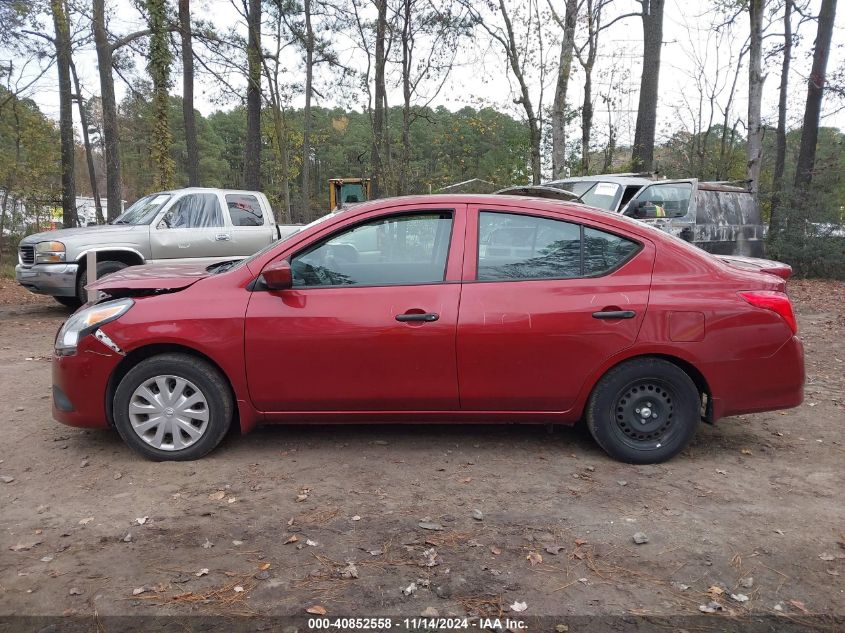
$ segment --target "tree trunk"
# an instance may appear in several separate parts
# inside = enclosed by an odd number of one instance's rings
[[[517,102],[522,105],[525,112],[529,129],[530,158],[532,173],[532,184],[539,185],[541,181],[541,154],[540,149],[541,133],[538,119],[532,104],[528,87],[519,58],[519,49],[517,45],[511,20],[503,0],[499,0],[500,9],[506,29],[507,38],[507,55],[512,71],[520,86],[520,98]]]
[[[822,0],[821,8],[818,18],[818,29],[814,49],[812,69],[808,84],[808,90],[802,129],[800,147],[795,176],[795,189],[805,189],[812,182],[820,116],[826,78],[827,67],[836,9],[836,0]]]
[[[121,161],[119,147],[119,131],[117,109],[112,71],[113,52],[105,25],[105,15],[104,0],[93,0],[93,29],[99,68],[103,125],[103,145],[106,174],[107,220],[112,221],[122,213]]]
[[[194,106],[194,75],[191,16],[190,11],[190,0],[179,0],[178,11],[181,41],[181,52],[183,71],[183,98],[182,102],[183,116],[186,140],[188,186],[200,186],[199,167],[199,154]]]
[[[171,55],[168,39],[166,0],[146,0],[149,27],[151,32],[149,51],[148,70],[153,82],[153,124],[151,144],[151,159],[156,171],[154,182],[157,189],[168,190],[173,188],[175,168],[174,162],[171,156],[172,135],[169,123],[169,98]]]
[[[305,103],[303,113],[303,138],[301,180],[301,211],[303,222],[307,223],[311,221],[310,197],[311,179],[311,154],[310,135],[312,123],[311,118],[311,109],[313,74],[313,60],[315,41],[311,21],[311,0],[304,0],[303,5],[305,28],[305,51],[306,55],[305,64],[306,75],[305,86]]]
[[[590,161],[590,144],[592,123],[593,119],[592,93],[592,65],[585,68],[585,77],[584,92],[582,108],[581,169],[581,175],[589,175]]]
[[[51,0],[51,8],[55,31],[56,60],[59,82],[60,115],[59,119],[61,152],[61,171],[63,222],[64,227],[78,226],[78,219],[76,213],[76,197],[74,164],[73,104],[70,67],[72,62],[71,57],[71,44],[69,28],[64,0]]]
[[[749,0],[750,30],[749,63],[749,89],[747,122],[748,126],[747,161],[747,177],[750,182],[750,189],[755,198],[759,191],[759,181],[761,168],[762,148],[762,129],[761,112],[762,90],[764,79],[762,72],[762,22],[765,5],[765,0]]]
[[[372,178],[372,196],[376,198],[380,197],[384,176],[384,158],[383,154],[385,135],[385,104],[386,96],[385,73],[385,65],[386,57],[385,44],[387,25],[387,0],[376,0],[378,15],[376,25],[374,88],[374,106],[372,120],[373,142],[371,152]]]
[[[402,151],[397,188],[397,195],[408,195],[408,175],[411,152],[410,137],[411,82],[410,75],[412,70],[411,25],[412,16],[411,11],[412,0],[403,0],[403,25],[401,37],[402,43],[402,77],[403,99],[402,124]]]
[[[552,132],[552,179],[566,178],[566,101],[573,57],[576,25],[578,8],[578,0],[566,0],[565,13],[563,24],[563,34],[557,80],[551,118]]]
[[[643,69],[641,79],[638,109],[632,159],[634,171],[651,171],[654,167],[654,149],[656,125],[656,110],[658,102],[658,93],[660,62],[662,43],[662,29],[664,6],[664,0],[642,0],[643,50]]]
[[[786,156],[786,125],[788,90],[788,80],[792,50],[792,26],[791,22],[792,0],[784,0],[784,44],[779,93],[778,116],[776,135],[776,152],[773,178],[770,223],[770,231],[778,231],[781,227],[780,210],[782,195]]]
[[[95,216],[98,224],[105,224],[105,219],[100,199],[92,148],[89,133],[89,124],[86,111],[84,105],[77,73],[74,62],[70,66],[74,84],[75,93],[82,131],[87,167],[89,175],[91,190],[95,205]]]
[[[261,120],[261,0],[249,0],[249,9],[247,19],[249,31],[247,49],[248,66],[247,89],[247,103],[246,107],[247,119],[246,135],[244,150],[244,187],[251,190],[259,190],[261,182],[260,176],[261,132],[260,126]]]

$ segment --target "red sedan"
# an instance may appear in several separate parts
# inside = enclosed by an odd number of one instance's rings
[[[571,424],[583,418],[598,444],[613,457],[633,463],[657,463],[678,454],[691,439],[700,420],[712,423],[725,416],[793,407],[801,403],[804,378],[803,350],[783,278],[744,266],[733,266],[666,234],[629,219],[573,204],[522,197],[459,195],[378,200],[323,218],[243,261],[130,267],[93,284],[108,297],[70,316],[57,336],[53,368],[54,417],[62,423],[84,427],[114,427],[130,447],[153,460],[193,460],[215,448],[233,423],[244,433],[261,423],[421,422],[425,423],[522,422]]]

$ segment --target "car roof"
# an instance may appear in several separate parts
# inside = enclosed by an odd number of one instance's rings
[[[580,176],[561,179],[549,182],[544,184],[548,186],[586,181],[606,182],[624,185],[637,185],[641,186],[657,182],[653,179],[639,176],[625,176],[603,175],[595,175],[591,176]]]
[[[492,207],[510,206],[516,209],[528,210],[532,209],[563,213],[610,226],[615,226],[625,231],[631,230],[635,233],[642,229],[645,225],[622,215],[575,202],[528,196],[500,194],[432,194],[430,195],[414,195],[370,200],[340,213],[355,215],[362,214],[374,209],[385,209],[407,207],[419,204],[428,206],[441,204],[445,207],[450,205],[465,204],[488,205]],[[657,234],[664,235],[663,231],[655,230]],[[647,231],[648,236],[652,231]]]

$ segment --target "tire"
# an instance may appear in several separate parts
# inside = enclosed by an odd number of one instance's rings
[[[127,268],[128,264],[118,261],[109,261],[98,262],[97,267],[97,280],[108,274]],[[87,294],[85,287],[87,284],[87,270],[83,270],[77,279],[77,285],[76,290],[77,294],[76,299],[82,304],[87,303]]]
[[[79,308],[81,304],[78,298],[79,297],[54,296],[53,297],[56,301],[63,306],[75,310]]]
[[[117,431],[126,444],[145,457],[154,461],[187,461],[200,458],[215,448],[227,433],[233,417],[233,400],[229,385],[221,373],[207,362],[191,355],[175,353],[166,353],[148,358],[134,367],[123,377],[116,390],[113,402],[113,417]],[[185,399],[172,397],[181,394]],[[185,406],[179,406],[178,402],[185,402]]]
[[[654,358],[642,358],[625,362],[612,369],[600,379],[589,399],[585,415],[588,428],[595,441],[611,456],[620,461],[635,464],[651,464],[663,462],[673,457],[686,447],[694,435],[699,421],[701,400],[697,387],[684,371],[670,362]]]

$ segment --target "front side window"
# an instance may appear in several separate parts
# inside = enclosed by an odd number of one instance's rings
[[[632,208],[636,214],[638,206],[649,210],[644,217],[656,217],[677,218],[686,216],[689,208],[690,199],[692,194],[692,184],[688,182],[677,182],[671,183],[649,185],[635,197]]]
[[[491,280],[559,278],[577,277],[581,275],[580,226],[572,223],[531,216],[491,212],[481,212],[479,218],[479,237],[478,280]]]
[[[225,198],[231,221],[233,226],[261,226],[265,223],[261,207],[257,198],[253,195],[241,194],[226,194]]]
[[[215,194],[190,194],[184,196],[175,202],[165,215],[162,221],[167,228],[198,228],[223,227],[223,217],[218,198]]]
[[[406,285],[443,282],[445,274],[453,216],[449,211],[391,216],[369,221],[335,235],[291,258],[294,287],[365,285]]]

